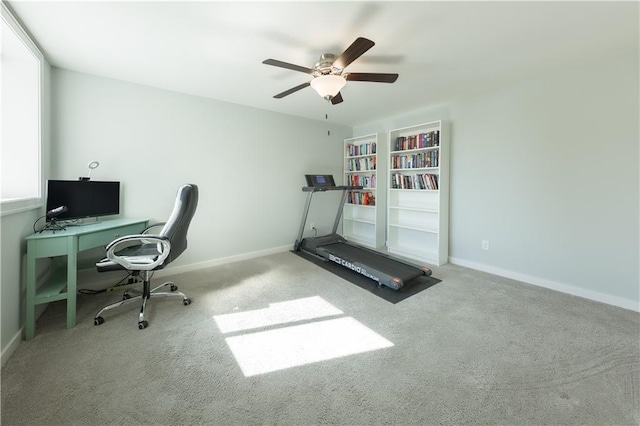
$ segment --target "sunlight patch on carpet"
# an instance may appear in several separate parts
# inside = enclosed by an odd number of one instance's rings
[[[320,297],[314,296],[295,300],[269,304],[268,308],[243,312],[220,315],[214,317],[215,322],[222,333],[227,333],[241,331],[270,326],[320,318],[343,314],[343,312]]]
[[[392,343],[353,318],[346,316],[330,319],[320,319],[344,313],[318,296],[291,301],[271,304],[269,308],[265,309],[215,316],[214,319],[223,333],[236,332],[268,326],[272,326],[267,330],[244,333],[231,336],[225,339],[238,364],[244,375],[248,377],[338,358],[393,347]],[[300,320],[312,320],[303,324],[286,325]]]

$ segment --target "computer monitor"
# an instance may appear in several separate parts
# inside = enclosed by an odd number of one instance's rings
[[[114,181],[61,180],[48,180],[46,201],[47,221],[56,220],[65,220],[112,215],[120,214],[120,182]],[[61,207],[66,207],[58,210],[62,212],[51,215],[48,212]]]

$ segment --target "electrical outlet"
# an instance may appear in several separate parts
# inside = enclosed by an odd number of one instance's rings
[[[316,230],[316,228],[315,223],[311,222],[309,225],[309,229],[312,230]]]
[[[482,249],[485,250],[489,250],[489,241],[487,240],[482,240]]]

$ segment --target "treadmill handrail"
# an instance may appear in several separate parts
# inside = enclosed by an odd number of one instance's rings
[[[354,186],[343,185],[339,186],[327,186],[319,187],[311,186],[313,187],[305,186],[307,187],[302,187],[302,191],[305,192],[320,192],[324,191],[343,190],[357,190],[364,189],[364,187],[362,186]]]
[[[363,189],[363,186],[356,186],[343,185],[339,186],[308,186],[302,187],[302,191],[308,193],[297,238],[293,249],[298,250],[303,239],[303,235],[306,222],[313,195],[315,193],[319,192],[339,190],[343,192],[333,227],[332,234],[336,234],[347,196],[349,190],[356,190]]]

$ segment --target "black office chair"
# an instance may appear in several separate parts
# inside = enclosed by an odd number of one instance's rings
[[[142,304],[138,320],[138,329],[145,329],[149,324],[144,318],[145,309],[147,300],[151,298],[172,296],[181,297],[185,306],[190,304],[192,300],[179,291],[173,282],[166,282],[152,289],[150,287],[150,281],[153,271],[161,269],[179,257],[182,252],[187,248],[187,232],[198,203],[198,187],[193,184],[186,184],[179,188],[172,214],[167,222],[148,227],[142,234],[125,236],[116,239],[106,247],[106,258],[96,263],[97,271],[102,272],[121,270],[127,270],[135,277],[142,280],[143,286],[141,294],[132,297],[129,292],[137,290],[128,290],[124,292],[122,300],[104,307],[94,316],[94,325],[99,325],[105,322],[101,315],[104,311],[135,302],[141,299]],[[150,229],[163,225],[159,234],[144,233]],[[157,291],[169,285],[171,292],[163,292]]]

